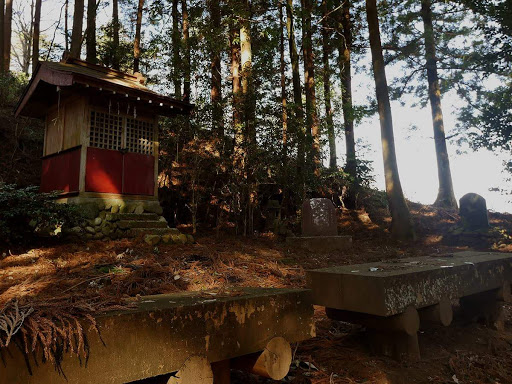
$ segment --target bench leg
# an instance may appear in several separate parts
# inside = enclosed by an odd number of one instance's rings
[[[461,312],[463,317],[468,321],[483,321],[486,325],[498,330],[504,330],[505,319],[503,306],[504,302],[500,300],[500,290],[492,290],[461,298],[460,301]]]
[[[400,361],[419,361],[421,357],[420,352],[418,338],[417,334],[411,335],[401,332],[390,332],[375,330],[368,330],[368,336],[370,344],[370,347],[373,353],[390,357]]]
[[[230,384],[230,366],[231,364],[229,359],[217,362],[211,364],[211,368],[213,373],[213,384]]]

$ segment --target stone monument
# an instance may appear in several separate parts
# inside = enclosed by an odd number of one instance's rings
[[[480,195],[473,193],[468,193],[461,198],[459,202],[460,206],[459,213],[462,220],[463,227],[468,230],[485,230],[489,228],[488,212],[486,205],[486,200]]]
[[[302,236],[298,237],[287,237],[287,243],[296,245],[313,252],[318,251],[326,252],[344,250],[352,246],[352,240],[351,236],[339,236],[337,228],[337,215],[335,206],[330,199],[324,198],[315,198],[305,200],[302,207]]]

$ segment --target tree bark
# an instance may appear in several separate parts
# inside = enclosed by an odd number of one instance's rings
[[[222,85],[221,62],[221,55],[218,37],[222,33],[220,28],[221,24],[221,10],[219,0],[208,0],[211,28],[212,33],[210,37],[211,71],[211,92],[212,114],[212,128],[217,137],[224,137],[224,127],[222,101]]]
[[[181,73],[180,50],[181,43],[180,38],[179,24],[178,1],[180,0],[172,0],[172,18],[173,22],[172,35],[171,37],[172,41],[172,60],[173,70],[172,77],[174,89],[174,97],[177,99],[181,99]]]
[[[35,0],[35,9],[33,26],[32,59],[32,74],[34,72],[39,60],[39,50],[40,28],[41,10],[41,6],[42,0]]]
[[[5,6],[4,23],[4,50],[3,54],[4,72],[8,72],[10,69],[11,47],[12,23],[12,15],[13,3],[12,5],[13,0],[6,0]]]
[[[95,64],[97,63],[96,44],[96,6],[97,8],[96,0],[88,0],[87,17],[87,25],[86,48],[86,60],[91,63]]]
[[[84,0],[75,0],[73,19],[73,23],[71,40],[70,53],[70,57],[79,59],[81,51],[83,26],[84,10]]]
[[[330,72],[331,72],[329,60],[331,52],[329,30],[329,14],[328,16],[329,8],[326,0],[322,0],[322,11],[323,15],[322,20],[322,52],[323,74],[324,98],[327,130],[329,146],[329,168],[334,171],[337,167],[337,161],[335,137],[333,117],[333,113],[331,103]]]
[[[139,0],[138,5],[137,12],[136,25],[136,29],[134,41],[134,57],[133,72],[135,73],[140,71],[140,59],[141,51],[140,46],[141,34],[142,16],[143,12],[144,0]]]
[[[293,97],[294,101],[293,105],[295,129],[297,136],[298,145],[297,152],[297,178],[303,186],[304,182],[305,147],[304,114],[302,100],[302,89],[300,80],[299,59],[295,38],[293,8],[293,0],[287,0],[286,5],[287,23],[286,21],[289,52],[292,70]]]
[[[437,70],[435,39],[432,19],[431,0],[422,0],[421,5],[421,15],[424,26],[424,37],[427,75],[428,81],[428,91],[432,114],[435,146],[438,172],[439,185],[438,194],[434,205],[449,208],[457,209],[457,202],[454,194],[449,159],[446,142],[443,115],[441,105],[441,95]]]
[[[372,58],[372,63],[375,82],[381,130],[381,136],[387,198],[392,219],[391,230],[393,236],[398,239],[403,240],[410,240],[415,238],[411,216],[403,194],[397,165],[394,138],[392,118],[382,47],[381,43],[376,0],[366,0],[366,9]]]
[[[118,0],[113,0],[112,4],[113,6],[112,12],[113,22],[112,26],[113,30],[112,45],[112,65],[114,69],[118,70],[120,69],[119,46],[119,31],[120,27],[119,22],[119,17]]]
[[[279,13],[280,35],[280,76],[281,94],[282,116],[282,157],[283,167],[286,173],[287,157],[288,133],[287,99],[286,89],[285,56],[285,50],[284,46],[285,44],[285,40],[283,28],[283,3],[279,0]]]
[[[345,205],[349,208],[356,209],[356,196],[359,183],[357,172],[357,164],[355,144],[352,93],[351,58],[352,44],[352,27],[350,13],[351,0],[345,0],[339,13],[340,19],[341,33],[344,39],[340,39],[339,54],[340,73],[342,88],[342,93],[341,97],[344,120],[344,129],[346,148],[346,171],[350,177],[351,181],[349,189],[345,201]]]
[[[305,84],[306,102],[306,124],[307,128],[306,133],[307,140],[306,143],[308,164],[312,167],[312,174],[319,177],[321,163],[320,162],[320,150],[319,127],[316,102],[315,80],[314,69],[314,61],[312,45],[312,29],[311,20],[313,9],[313,0],[302,0],[303,46]]]
[[[189,26],[190,24],[187,3],[187,0],[181,0],[182,10],[182,34],[184,53],[184,61],[183,65],[184,79],[183,96],[183,100],[188,102],[190,101],[191,87],[191,66],[190,45]]]
[[[0,73],[4,73],[4,37],[5,33],[4,28],[5,15],[4,11],[5,7],[5,0],[0,0]]]
[[[65,48],[65,52],[68,52],[69,54],[69,30],[68,26],[69,12],[69,0],[65,0],[65,11],[64,30]]]

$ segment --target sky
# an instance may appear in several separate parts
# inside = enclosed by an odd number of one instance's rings
[[[425,204],[433,203],[437,195],[438,183],[430,106],[423,108],[414,108],[402,105],[398,102],[392,102],[392,110],[398,166],[403,190],[407,199]],[[486,199],[488,208],[495,211],[512,213],[512,195],[507,195],[500,190],[512,192],[512,175],[504,173],[503,161],[511,159],[512,154],[480,150],[476,152],[468,148],[449,142],[448,147],[455,195],[458,200],[465,194],[471,192],[480,194]],[[380,128],[378,115],[363,119],[355,128],[356,140],[365,144],[365,159],[373,161],[375,187],[384,190],[384,175],[380,137]],[[57,0],[43,0],[41,26],[42,32],[48,40],[52,39],[63,1]],[[353,98],[355,104],[364,105],[367,101],[367,97],[375,95],[372,72],[353,74]],[[446,135],[453,133],[457,121],[455,114],[462,104],[456,95],[450,92],[442,96],[442,103]],[[104,24],[109,20],[111,13],[110,7],[100,7],[98,18],[98,25]],[[338,163],[343,164],[345,144],[341,133],[337,140]],[[394,77],[400,75],[400,68],[386,67],[389,84]],[[62,37],[58,31],[55,40],[62,43]],[[21,3],[29,4],[29,0],[21,0]],[[70,14],[72,14],[72,1],[70,1]],[[340,109],[333,112],[340,116]],[[27,4],[25,14],[29,10]]]

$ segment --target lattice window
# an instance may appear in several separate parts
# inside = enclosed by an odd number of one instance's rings
[[[116,115],[95,111],[91,111],[90,132],[90,138],[89,145],[93,147],[116,150],[122,149],[122,141],[123,121],[122,117]]]
[[[153,123],[141,120],[137,120],[132,118],[126,118],[126,149],[130,152],[134,152],[149,155],[153,155]]]

